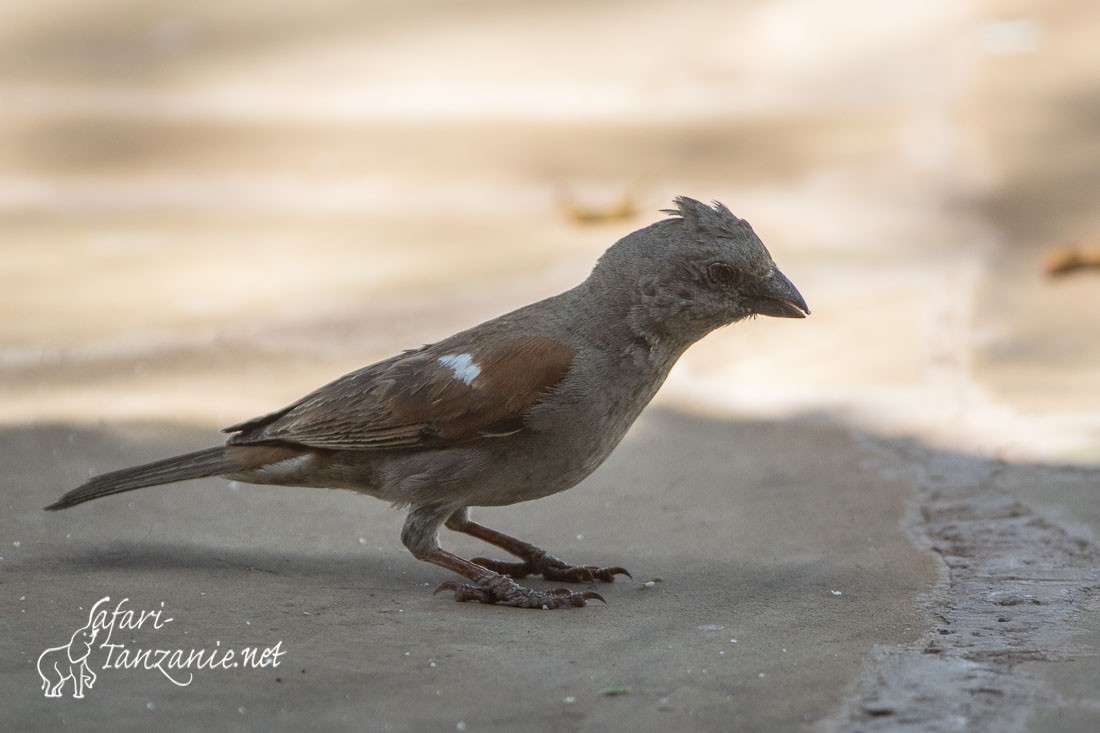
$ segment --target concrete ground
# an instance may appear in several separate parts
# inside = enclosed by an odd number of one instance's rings
[[[1100,237],[1096,7],[1076,0],[914,4],[657,2],[547,5],[411,3],[361,7],[332,0],[292,8],[201,2],[170,14],[138,0],[102,0],[85,6],[26,5],[0,32],[0,452],[5,470],[0,542],[0,716],[4,729],[439,730],[1097,731],[1100,715],[1100,272],[1045,278],[1044,251]],[[200,481],[146,490],[51,515],[40,508],[91,474],[217,443],[219,427],[280,406],[341,373],[573,285],[613,240],[649,222],[679,193],[722,200],[752,223],[814,310],[807,321],[754,320],[714,334],[692,349],[613,457],[575,490],[535,502],[476,514],[571,561],[626,565],[635,576],[599,588],[609,603],[553,614],[457,603],[430,593],[448,574],[414,560],[399,543],[401,513],[358,495]],[[593,224],[576,221],[563,199],[605,209],[627,195],[640,213]],[[49,680],[96,675],[84,698],[44,696],[40,662]],[[90,620],[101,622],[85,666],[65,656]],[[443,545],[471,557],[486,548],[445,532]],[[195,649],[206,663],[182,669],[171,658]]]

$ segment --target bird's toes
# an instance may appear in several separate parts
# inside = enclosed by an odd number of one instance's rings
[[[593,571],[595,568],[591,566],[573,566],[563,565],[561,566],[547,566],[542,568],[541,574],[543,578],[549,581],[564,582],[593,582],[594,576]]]
[[[524,607],[548,609],[561,608],[578,608],[586,606],[589,600],[597,600],[606,604],[606,600],[599,594],[592,591],[575,592],[566,588],[555,588],[544,591],[530,591],[530,596],[523,599],[521,603],[516,604]]]
[[[530,574],[533,570],[529,563],[525,562],[509,562],[487,558],[477,557],[471,560],[473,563],[497,573],[514,578],[523,578]]]
[[[473,585],[460,583],[456,581],[446,581],[438,586],[433,592],[433,596],[444,591],[453,591],[455,602],[475,601],[483,603],[492,604],[498,601],[491,592]]]
[[[433,594],[445,591],[453,591],[455,602],[474,601],[489,604],[499,603],[522,608],[540,609],[575,608],[583,607],[591,600],[597,600],[606,604],[605,599],[599,594],[592,591],[575,592],[565,588],[559,588],[540,591],[521,586],[502,576],[478,581],[477,585],[448,581],[437,587]]]
[[[597,580],[605,582],[613,582],[616,575],[624,575],[632,577],[626,569],[621,567],[600,567],[592,565],[576,566],[566,566],[551,566],[543,568],[542,575],[544,579],[561,582],[593,582]]]

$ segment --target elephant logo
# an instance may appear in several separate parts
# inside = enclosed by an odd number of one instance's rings
[[[100,629],[93,625],[93,618],[97,607],[108,598],[98,602],[89,613],[88,623],[75,631],[67,644],[47,649],[39,656],[37,664],[38,673],[42,679],[42,689],[46,697],[56,698],[62,696],[62,690],[68,681],[72,682],[72,698],[83,699],[85,689],[90,689],[96,681],[96,676],[89,665],[88,660]]]

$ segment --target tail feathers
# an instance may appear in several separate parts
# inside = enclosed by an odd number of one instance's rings
[[[150,486],[229,473],[240,469],[240,464],[226,458],[226,448],[220,446],[161,460],[140,466],[122,469],[94,477],[81,486],[67,493],[45,509],[51,511],[65,509],[87,501]]]

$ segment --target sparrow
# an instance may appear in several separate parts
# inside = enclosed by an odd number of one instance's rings
[[[750,225],[719,202],[708,205],[681,195],[666,218],[623,237],[601,256],[588,278],[575,287],[445,338],[346,374],[282,409],[224,428],[229,437],[223,445],[93,477],[46,508],[52,511],[144,487],[213,476],[249,483],[352,490],[408,510],[400,538],[414,557],[457,573],[464,582],[446,581],[434,591],[454,591],[454,599],[540,609],[580,607],[603,598],[593,590],[533,589],[515,582],[531,574],[556,582],[609,582],[629,572],[619,566],[570,565],[536,546],[472,521],[469,508],[508,505],[548,496],[576,486],[609,456],[688,347],[714,329],[759,315],[800,319],[810,314],[804,298],[780,270]],[[465,559],[440,547],[440,527],[471,535],[519,559],[511,562],[483,558]]]

